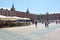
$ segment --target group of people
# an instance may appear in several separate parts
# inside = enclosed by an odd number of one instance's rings
[[[48,27],[49,26],[49,22],[45,22],[45,27]],[[36,29],[37,27],[37,21],[35,21]]]

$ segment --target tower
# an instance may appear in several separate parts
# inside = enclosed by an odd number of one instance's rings
[[[27,9],[26,13],[29,14],[30,13],[28,9]]]
[[[11,11],[15,11],[14,5],[13,3],[11,10]]]

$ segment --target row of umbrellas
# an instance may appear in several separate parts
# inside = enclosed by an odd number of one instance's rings
[[[6,16],[0,15],[0,20],[30,20],[30,18],[25,18],[14,16]]]

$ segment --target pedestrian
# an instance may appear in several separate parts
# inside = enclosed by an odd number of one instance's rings
[[[48,22],[45,22],[45,27],[48,27],[49,23],[48,25]]]
[[[37,20],[35,23],[37,29]]]
[[[57,25],[57,20],[56,23]]]

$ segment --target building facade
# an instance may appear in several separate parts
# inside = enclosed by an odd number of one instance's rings
[[[13,3],[11,10],[1,8],[0,11],[0,15],[9,16],[14,16],[26,18],[30,18],[32,20],[42,20],[40,19],[47,20],[47,19],[50,20],[60,20],[60,13],[56,13],[55,15],[55,13],[51,14],[41,15],[31,14],[27,8],[27,11],[26,12],[16,11],[14,7],[14,5]]]
[[[13,3],[11,10],[1,8],[0,11],[0,15],[9,16],[14,16],[26,18],[31,18],[29,19],[36,20],[38,16],[39,15],[31,14],[28,9],[27,10],[26,12],[16,11],[14,7],[14,5]]]

